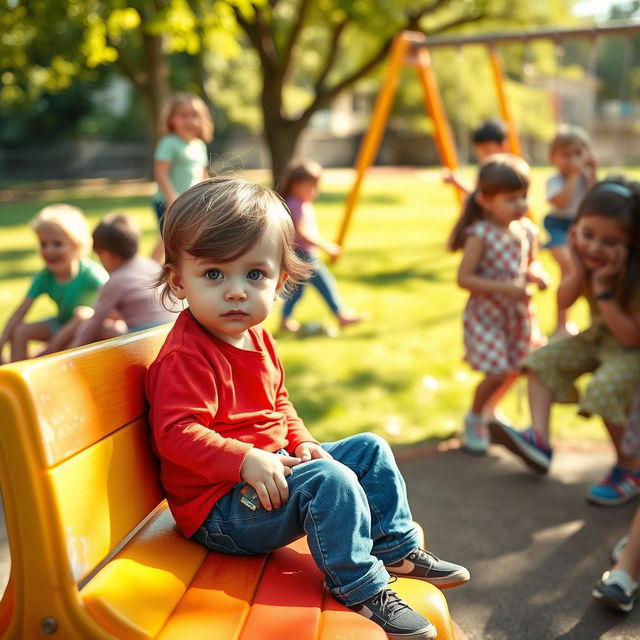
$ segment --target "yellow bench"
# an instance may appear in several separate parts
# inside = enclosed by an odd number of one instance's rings
[[[34,640],[56,638],[63,640],[152,639],[165,640],[327,640],[332,639],[371,640],[387,638],[378,626],[341,606],[328,594],[303,539],[268,556],[240,557],[216,554],[181,536],[165,503],[150,442],[143,386],[144,372],[162,344],[167,331],[166,326],[42,358],[0,367],[0,476],[11,555],[11,576],[0,606],[0,638]],[[394,585],[402,596],[436,625],[439,640],[454,639],[445,598],[434,586],[402,578]]]

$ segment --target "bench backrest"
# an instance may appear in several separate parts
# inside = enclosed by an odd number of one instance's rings
[[[69,606],[82,605],[76,591],[99,568],[163,500],[156,461],[150,446],[143,382],[146,369],[156,356],[170,326],[164,326],[46,357],[0,367],[0,479],[11,552],[12,567],[9,587],[0,605],[0,637],[49,637],[46,630],[53,612],[63,618]],[[23,628],[26,621],[35,621],[37,628]]]

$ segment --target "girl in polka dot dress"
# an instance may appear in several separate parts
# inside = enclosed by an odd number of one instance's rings
[[[484,374],[484,378],[475,389],[471,407],[464,419],[464,441],[467,451],[484,454],[488,445],[487,417],[515,380],[522,363],[533,347],[540,345],[543,341],[536,322],[531,298],[533,285],[543,290],[548,284],[548,278],[537,259],[537,227],[525,216],[528,210],[529,167],[521,158],[508,154],[496,154],[488,158],[480,167],[476,191],[470,195],[449,239],[449,248],[454,251],[462,248],[463,254],[457,278],[460,287],[469,290],[470,296],[464,312],[464,327],[465,359],[473,369]]]
[[[624,433],[635,393],[640,386],[640,183],[629,183],[620,178],[598,183],[588,191],[580,206],[576,220],[569,233],[572,268],[562,281],[558,291],[558,304],[566,309],[583,294],[590,305],[591,326],[577,335],[557,340],[532,353],[525,362],[528,375],[531,427],[521,432],[495,423],[490,425],[493,438],[514,452],[532,469],[545,474],[551,464],[552,450],[549,444],[549,421],[552,402],[579,403],[579,416],[600,415],[615,447],[616,463],[602,482],[590,488],[587,494],[588,501],[602,505],[622,504],[640,493],[640,458],[623,447]],[[593,374],[580,399],[574,381],[584,373]]]

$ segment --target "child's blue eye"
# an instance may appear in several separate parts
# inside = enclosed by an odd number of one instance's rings
[[[219,269],[215,268],[213,269],[209,269],[204,273],[204,277],[207,279],[213,280],[217,280],[222,278],[222,273]]]
[[[258,269],[251,269],[247,274],[247,279],[250,280],[259,280],[263,278],[264,277],[262,272]]]

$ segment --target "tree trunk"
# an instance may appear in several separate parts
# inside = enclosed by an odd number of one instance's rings
[[[141,93],[149,115],[149,123],[154,144],[159,135],[162,116],[171,94],[171,89],[169,83],[169,66],[168,59],[163,50],[163,37],[143,33],[143,43],[145,63],[147,74],[145,85]]]

